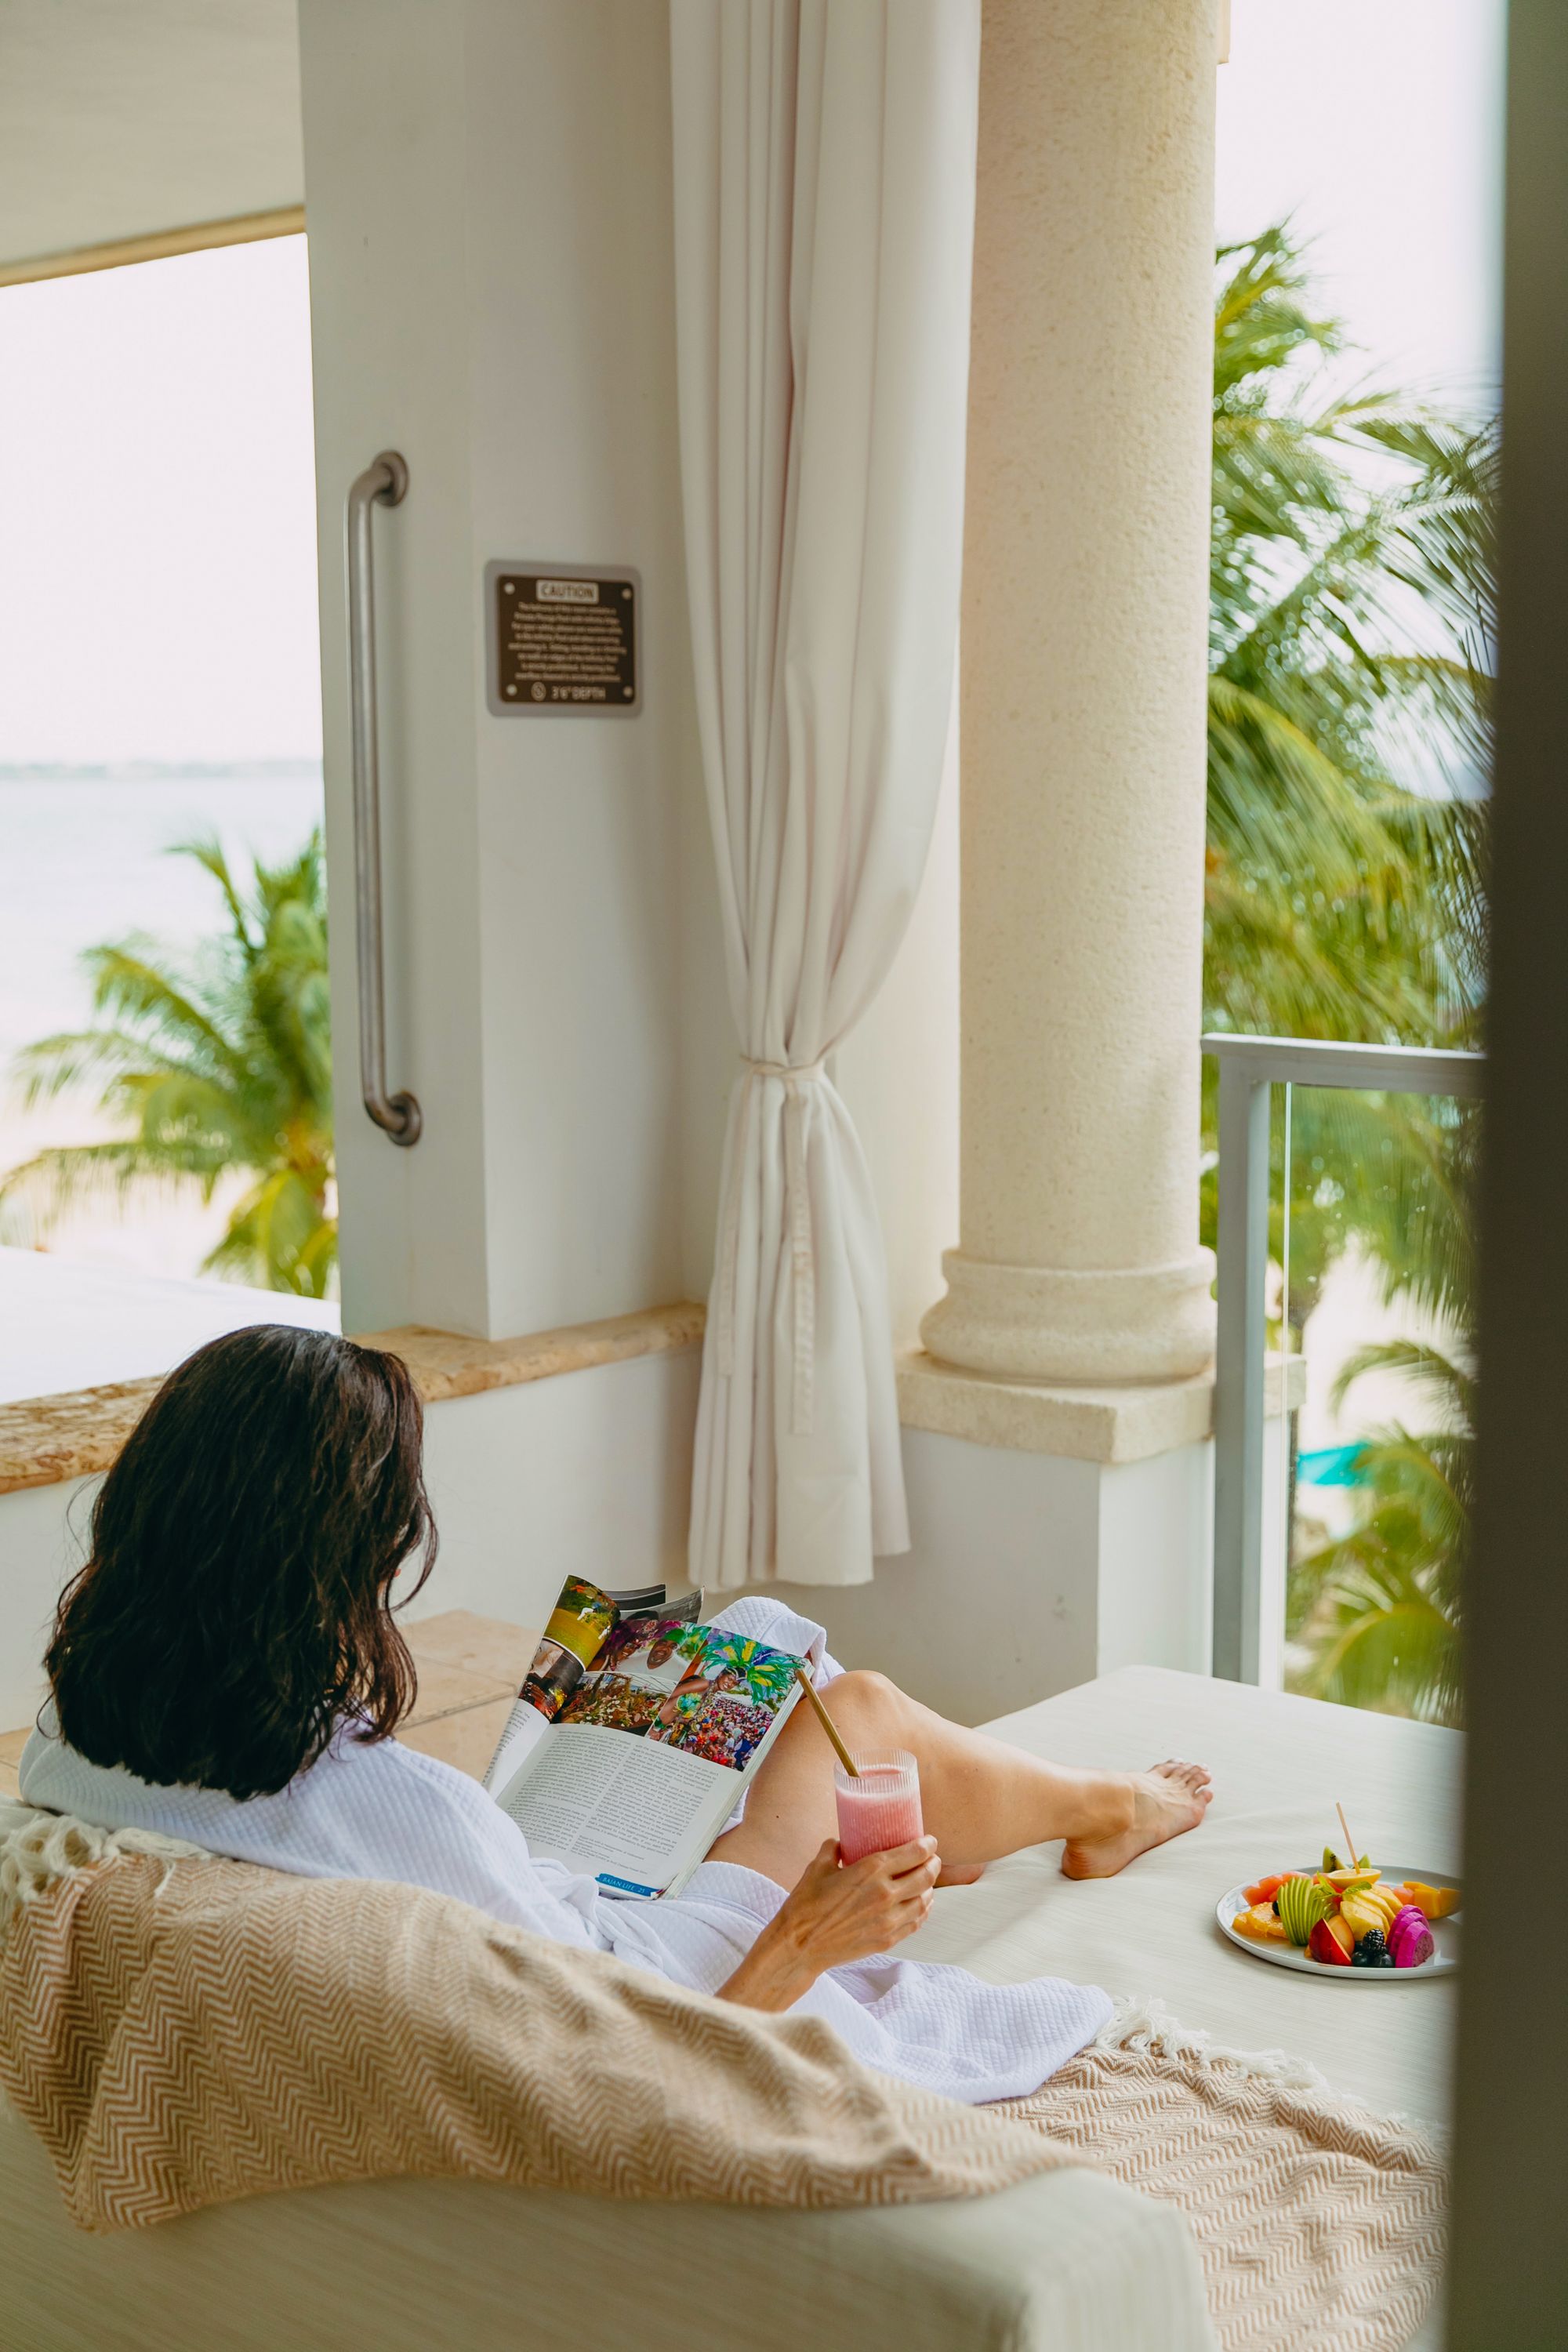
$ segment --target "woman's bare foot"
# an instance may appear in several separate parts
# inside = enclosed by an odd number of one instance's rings
[[[938,1888],[973,1885],[980,1879],[985,1867],[984,1864],[970,1864],[944,1863],[936,1882]]]
[[[1096,1840],[1069,1840],[1063,1848],[1062,1873],[1074,1879],[1109,1876],[1117,1873],[1140,1853],[1200,1824],[1213,1793],[1208,1769],[1179,1759],[1168,1759],[1144,1773],[1129,1776],[1131,1815],[1126,1829]]]

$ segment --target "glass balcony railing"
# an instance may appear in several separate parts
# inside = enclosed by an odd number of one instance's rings
[[[1458,1578],[1467,1529],[1475,1386],[1468,1192],[1475,1155],[1484,1057],[1478,1054],[1216,1034],[1202,1041],[1219,1066],[1218,1346],[1215,1411],[1215,1674],[1443,1722],[1458,1719]],[[1274,1350],[1304,1362],[1284,1389],[1289,1409],[1266,1420],[1265,1365]]]

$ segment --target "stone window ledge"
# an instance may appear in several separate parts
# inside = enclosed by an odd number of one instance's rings
[[[407,1362],[426,1403],[471,1395],[604,1365],[693,1348],[701,1339],[705,1311],[699,1303],[685,1301],[603,1320],[493,1342],[416,1326],[361,1335],[361,1344],[396,1352]],[[0,1403],[0,1494],[95,1475],[108,1468],[161,1383],[162,1375]]]

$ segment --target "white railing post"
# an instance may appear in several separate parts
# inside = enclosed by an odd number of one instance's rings
[[[1481,1092],[1485,1056],[1467,1051],[1213,1034],[1202,1038],[1203,1050],[1220,1064],[1217,1248],[1218,1302],[1215,1411],[1215,1538],[1212,1669],[1215,1676],[1258,1684],[1260,1678],[1270,1090],[1275,1083],[1326,1088],[1476,1097]]]
[[[1267,1265],[1271,1085],[1239,1061],[1226,1058],[1220,1067],[1217,1246],[1217,1341],[1215,1410],[1215,1545],[1212,1665],[1215,1676],[1256,1684],[1259,1678]]]

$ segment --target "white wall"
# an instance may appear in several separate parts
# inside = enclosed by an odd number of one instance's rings
[[[830,1645],[845,1664],[881,1669],[922,1700],[962,1722],[980,1722],[1131,1664],[1143,1664],[1208,1675],[1211,1662],[1214,1446],[1210,1439],[1131,1463],[1104,1464],[985,1446],[941,1433],[905,1428],[902,1444],[914,1546],[908,1555],[879,1561],[875,1583],[837,1591],[782,1585],[768,1588],[826,1625]],[[1281,1680],[1285,1582],[1282,1467],[1278,1419],[1268,1422],[1264,1496],[1263,1683],[1276,1688]]]
[[[17,1729],[30,1723],[46,1693],[41,1661],[59,1591],[83,1559],[92,1496],[100,1481],[90,1478],[16,1491],[0,1496],[0,1729]]]
[[[675,1591],[686,1590],[686,1533],[700,1357],[696,1349],[624,1362],[435,1404],[426,1410],[426,1473],[441,1542],[436,1572],[409,1611],[414,1618],[458,1607],[529,1626],[542,1626],[570,1572],[626,1587],[663,1578]]]
[[[356,1329],[409,1321],[500,1336],[639,1308],[681,1293],[678,992],[682,793],[695,765],[676,462],[667,12],[623,0],[301,0],[301,47],[316,389],[329,861],[340,918],[333,942],[333,1024],[339,1039],[345,1325]],[[376,512],[388,911],[390,1084],[414,1089],[426,1113],[423,1139],[403,1151],[374,1131],[355,1103],[351,821],[343,629],[342,501],[353,475],[389,445],[407,457],[412,487],[401,509]],[[492,558],[634,564],[643,574],[643,703],[639,716],[494,717],[485,709],[483,568]]]
[[[986,1446],[935,1433],[905,1429],[903,1445],[914,1545],[908,1556],[879,1561],[875,1584],[837,1593],[787,1590],[793,1604],[826,1623],[833,1649],[847,1664],[879,1667],[923,1700],[961,1721],[976,1722],[1017,1708],[1133,1660],[1201,1671],[1207,1666],[1198,1550],[1184,1549],[1212,1490],[1212,1446],[1188,1447],[1134,1465],[1111,1465]],[[1145,1591],[1158,1600],[1152,1618],[1134,1618],[1130,1604]]]
[[[467,203],[462,157],[466,49],[447,8],[302,0],[300,15],[314,369],[327,852],[335,908],[331,969],[345,1320],[360,1330],[422,1319],[485,1333],[489,1315],[483,1185],[478,872],[477,723],[466,354]],[[403,1153],[377,1133],[356,1107],[353,832],[347,707],[343,503],[352,479],[384,447],[403,450],[413,481],[403,507],[375,519],[383,695],[381,711],[390,1084],[417,1092],[426,1128],[419,1145]]]

